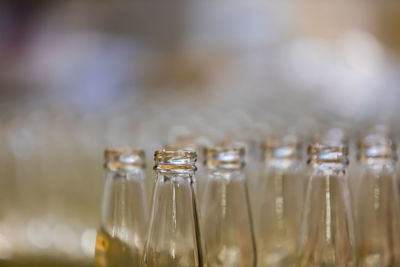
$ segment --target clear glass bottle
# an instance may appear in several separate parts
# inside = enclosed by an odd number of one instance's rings
[[[220,266],[233,267],[256,266],[256,250],[250,209],[249,205],[247,188],[244,171],[244,163],[245,149],[240,147],[219,147],[205,148],[205,157],[208,176],[205,190],[202,214],[202,223],[204,250],[204,260],[205,266],[213,267]]]
[[[144,163],[144,151],[127,148],[121,149],[105,150],[105,162],[104,166],[106,171],[101,216],[101,222],[96,241],[95,258],[95,265],[101,267],[116,267],[141,266],[145,236],[147,218],[146,209]]]
[[[328,267],[332,266],[349,267],[357,266],[357,260],[355,250],[355,241],[349,189],[346,171],[346,167],[348,163],[347,154],[348,150],[346,146],[337,146],[318,144],[314,144],[309,147],[309,162],[311,174],[308,183],[305,204],[303,210],[299,241],[299,267]]]
[[[256,211],[259,220],[255,222],[256,228],[256,237],[258,261],[258,267],[286,267],[295,266],[297,262],[297,254],[298,232],[300,223],[302,207],[304,199],[304,184],[305,179],[300,159],[301,149],[299,142],[295,136],[289,135],[282,138],[270,138],[264,142],[264,163],[263,170],[258,187],[258,208]]]
[[[360,144],[359,152],[360,170],[361,175],[358,180],[355,193],[356,197],[356,213],[358,254],[360,267],[377,267],[400,266],[400,241],[399,198],[397,188],[397,184],[395,166],[395,147],[391,139],[386,136],[378,134],[373,134],[365,136]]]
[[[177,150],[164,150],[155,152],[155,164],[156,180],[154,185],[150,224],[146,242],[144,260],[145,266],[152,267],[197,267],[202,266],[201,247],[200,237],[197,214],[197,208],[193,185],[195,171],[196,153],[191,151]]]

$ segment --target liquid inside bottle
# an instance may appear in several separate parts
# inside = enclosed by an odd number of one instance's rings
[[[155,152],[155,163],[156,179],[154,187],[150,226],[147,237],[144,259],[145,266],[154,267],[167,267],[171,266],[178,267],[193,267],[202,266],[200,235],[197,214],[197,208],[193,185],[195,169],[196,153],[191,151],[175,150],[164,150]]]
[[[280,140],[276,138],[271,138],[264,143],[264,170],[262,173],[258,187],[258,208],[256,211],[260,219],[256,222],[256,234],[258,262],[258,267],[286,267],[295,266],[297,262],[297,253],[298,233],[303,202],[304,189],[304,182],[305,178],[301,167],[300,158],[300,147],[297,139],[293,136],[286,136]]]
[[[314,144],[309,147],[309,160],[311,175],[308,184],[305,205],[303,211],[299,245],[299,266],[302,267],[326,267],[335,266],[350,267],[357,266],[354,232],[349,190],[346,171],[347,159],[347,147],[343,146],[329,146],[321,144]]]
[[[214,147],[205,149],[206,165],[208,174],[202,213],[202,224],[204,247],[204,261],[206,266],[214,267],[219,266],[228,266],[232,267],[237,266],[256,266],[256,253],[251,214],[250,211],[244,169],[244,149],[236,147]]]
[[[147,217],[146,212],[145,184],[144,167],[144,152],[126,148],[118,150],[107,150],[105,153],[105,165],[106,173],[101,216],[101,225],[97,235],[95,250],[95,265],[101,267],[117,267],[142,266],[142,259],[146,227],[146,221]]]
[[[395,167],[395,148],[390,138],[377,134],[372,134],[366,136],[361,142],[359,151],[360,169],[361,176],[359,177],[356,189],[356,213],[359,266],[363,267],[392,266],[400,266],[399,256],[400,250],[399,244],[400,240],[399,199],[397,188],[397,181]]]

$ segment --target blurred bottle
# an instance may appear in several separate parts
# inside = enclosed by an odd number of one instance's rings
[[[194,196],[193,180],[195,171],[196,153],[191,151],[177,150],[164,150],[155,152],[155,161],[156,181],[154,187],[150,222],[150,226],[147,237],[144,259],[145,266],[154,267],[167,267],[171,266],[178,267],[195,267],[202,266],[200,235],[198,223],[196,200]]]
[[[141,150],[133,150],[129,148],[115,150],[105,150],[105,165],[106,173],[101,216],[101,225],[97,235],[95,255],[95,266],[110,267],[141,266],[147,220],[145,199],[144,152]]]
[[[301,167],[300,154],[300,145],[296,137],[291,134],[282,138],[270,138],[264,142],[264,169],[262,173],[258,190],[258,209],[255,211],[259,218],[256,224],[256,234],[258,262],[258,267],[277,266],[283,267],[296,266],[297,251],[298,233],[303,202],[305,178]]]
[[[349,191],[346,171],[346,167],[348,163],[347,154],[348,150],[346,146],[337,146],[318,144],[314,144],[309,147],[309,162],[311,174],[308,184],[305,205],[303,211],[299,244],[299,267],[322,266],[332,266],[350,267],[357,266],[357,261],[355,253],[355,245],[353,223]]]
[[[256,266],[256,253],[251,214],[249,206],[247,187],[245,179],[244,168],[245,163],[244,159],[245,153],[245,149],[241,147],[220,147],[207,148],[205,151],[206,165],[208,174],[207,183],[205,190],[204,201],[202,213],[202,224],[204,247],[204,259],[205,265],[210,267],[221,266],[233,267],[238,266]]]
[[[260,171],[262,167],[262,150],[260,144],[262,139],[261,138],[262,134],[254,129],[249,128],[243,129],[242,127],[236,126],[236,133],[232,133],[223,140],[220,145],[223,146],[230,146],[243,147],[246,151],[244,160],[246,163],[246,168],[244,169],[249,196],[250,209],[254,212],[257,208],[257,195],[259,184]]]
[[[395,146],[391,139],[386,136],[379,134],[373,134],[365,136],[360,144],[359,153],[359,159],[361,166],[361,175],[358,180],[356,188],[356,214],[359,266],[364,267],[371,267],[400,266],[400,242],[399,199],[395,167]]]

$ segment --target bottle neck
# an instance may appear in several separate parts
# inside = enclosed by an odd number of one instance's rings
[[[170,182],[175,184],[186,183],[193,183],[195,174],[194,170],[156,170],[156,182],[160,184],[168,183]]]
[[[146,205],[144,193],[145,193],[145,176],[144,169],[140,167],[134,167],[130,166],[129,169],[123,169],[119,168],[118,171],[112,171],[107,169],[105,176],[105,182],[101,215],[101,227],[114,236],[120,236],[122,239],[128,236],[138,224],[144,224],[146,217]]]
[[[172,159],[164,159],[156,161],[155,171],[156,175],[156,180],[153,190],[153,195],[149,229],[147,233],[147,238],[144,257],[145,263],[151,266],[155,266],[160,262],[167,260],[166,266],[178,266],[181,257],[188,257],[188,266],[201,266],[200,245],[198,220],[196,203],[194,195],[194,190],[193,185],[195,169],[193,160],[179,157],[182,155],[178,155]]]

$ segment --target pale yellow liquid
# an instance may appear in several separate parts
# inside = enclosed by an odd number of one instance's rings
[[[142,259],[141,259],[139,251],[137,249],[133,249],[128,245],[119,239],[111,237],[110,235],[103,230],[99,230],[97,236],[96,242],[95,257],[95,265],[98,267],[124,267],[143,266],[141,263]]]
[[[0,266],[3,267],[93,267],[93,264],[91,263],[79,261],[72,261],[68,259],[49,258],[43,257],[20,257],[10,260],[0,260]]]

